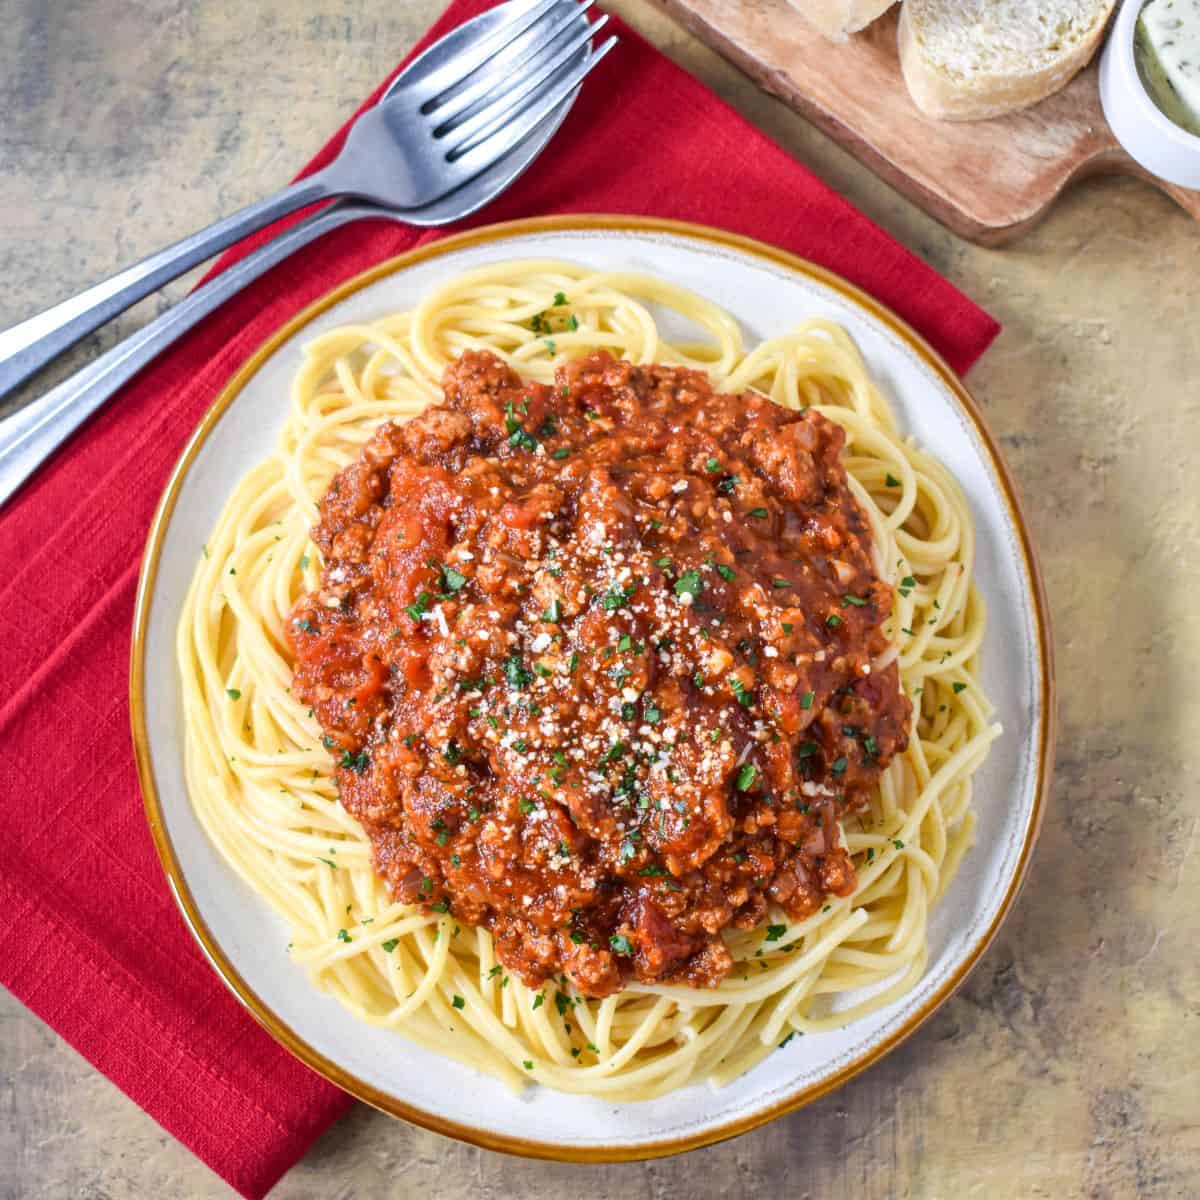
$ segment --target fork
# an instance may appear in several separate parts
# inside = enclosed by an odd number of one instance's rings
[[[459,188],[506,156],[566,99],[616,42],[612,37],[579,62],[579,52],[608,19],[579,22],[577,6],[564,16],[560,0],[520,0],[500,26],[407,88],[394,91],[355,121],[337,158],[326,167],[265,200],[252,205],[0,334],[0,398],[75,342],[166,283],[258,229],[302,207],[340,196],[350,196],[391,209],[417,209]]]
[[[456,192],[418,209],[394,211],[350,200],[339,200],[300,220],[251,253],[236,262],[61,383],[0,422],[0,507],[7,501],[46,458],[90,416],[162,352],[241,289],[305,245],[346,224],[366,218],[386,219],[419,226],[442,225],[469,215],[504,191],[532,162],[561,123],[574,98],[575,91],[526,138],[497,163]],[[439,65],[442,54],[453,54],[482,30],[491,30],[502,18],[503,5],[464,23],[412,62],[390,86],[385,99]],[[559,0],[581,22],[592,1]]]

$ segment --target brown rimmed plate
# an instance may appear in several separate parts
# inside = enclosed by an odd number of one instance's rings
[[[136,606],[130,689],[133,735],[147,815],[160,857],[185,917],[215,969],[255,1017],[286,1047],[329,1080],[384,1111],[465,1141],[510,1153],[575,1161],[623,1160],[672,1154],[731,1136],[799,1107],[845,1082],[910,1035],[953,992],[993,938],[1024,877],[1041,820],[1051,769],[1054,717],[1052,656],[1047,606],[1033,548],[1011,476],[977,406],[944,362],[905,324],[857,289],[829,272],[772,247],[713,229],[649,219],[595,216],[542,219],[488,227],[440,241],[377,266],[335,290],[294,318],[247,360],[209,410],[184,451],[161,500],[148,540]],[[853,334],[876,378],[892,398],[904,429],[952,470],[965,489],[977,526],[977,577],[991,614],[982,675],[1006,731],[976,779],[977,842],[930,923],[931,959],[924,979],[904,999],[836,1033],[795,1040],[719,1093],[700,1085],[646,1103],[622,1104],[535,1089],[518,1099],[494,1081],[413,1045],[397,1034],[357,1022],[285,959],[286,928],[226,867],[193,815],[184,787],[182,714],[174,652],[175,625],[201,548],[236,480],[272,452],[303,343],[326,329],[412,307],[431,287],[457,273],[491,262],[530,257],[568,259],[594,268],[647,271],[710,297],[740,319],[749,345],[815,315],[837,320]]]

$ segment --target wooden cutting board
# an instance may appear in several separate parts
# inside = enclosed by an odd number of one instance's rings
[[[896,46],[897,9],[844,43],[831,43],[809,29],[785,0],[656,0],[676,20],[782,100],[808,118],[921,207],[962,236],[984,244],[998,244],[1019,235],[1039,219],[1068,182],[1098,173],[1124,173],[1148,179],[1200,221],[1200,193],[1159,181],[1141,168],[1121,149],[1103,117],[1097,86],[1098,62],[1094,62],[1060,92],[1030,109],[986,122],[954,123],[928,119],[913,105],[903,81]]]

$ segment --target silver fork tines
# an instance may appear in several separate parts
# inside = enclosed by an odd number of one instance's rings
[[[507,153],[515,146],[569,95],[612,49],[618,42],[614,35],[592,52],[588,61],[565,72],[560,72],[553,85],[537,94],[536,103],[521,103],[515,113],[509,110],[501,129],[465,149],[457,148],[452,152],[452,165],[469,174],[483,169],[497,157]]]
[[[512,78],[498,89],[492,98],[471,114],[442,128],[446,154],[453,160],[469,147],[479,142],[523,111],[529,97],[539,97],[562,72],[574,63],[580,51],[607,22],[607,16],[590,25],[584,18],[582,29],[562,40],[562,44],[552,43],[545,47],[532,71],[522,77]]]
[[[593,7],[594,0],[586,0],[578,5],[560,0],[552,25],[544,28],[539,24],[521,34],[476,73],[477,77],[466,86],[444,93],[434,101],[422,106],[422,114],[435,113],[439,123],[434,132],[435,137],[441,137],[457,119],[470,114],[472,109],[494,93],[497,88],[518,83],[546,55],[564,32],[588,27],[584,14]]]
[[[419,92],[424,98],[421,103],[422,112],[430,112],[441,95],[462,85],[471,74],[490,60],[512,41],[560,5],[563,0],[531,0],[527,7],[520,7],[520,0],[506,14],[504,23],[468,49],[458,52],[442,66],[425,74],[417,87],[412,88],[414,96]]]

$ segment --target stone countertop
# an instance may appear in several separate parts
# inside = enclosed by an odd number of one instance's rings
[[[1200,593],[1200,338],[1196,318],[1200,229],[1150,187],[1131,181],[1093,181],[1071,189],[1040,227],[1004,250],[979,249],[950,234],[641,0],[616,0],[612,8],[993,313],[1006,329],[970,378],[1022,486],[1046,574],[1056,630],[1061,732],[1052,798],[1028,883],[996,942],[954,999],[891,1056],[821,1102],[731,1142],[655,1163],[583,1167],[523,1161],[456,1144],[359,1106],[281,1182],[272,1197],[484,1196],[698,1196],[754,1192],[831,1200],[895,1197],[1193,1197],[1200,1170],[1200,698],[1189,671],[1200,666],[1200,623],[1191,624],[1191,596]],[[243,5],[174,0],[0,0],[0,327],[280,186],[390,68],[441,10],[443,0],[259,0]],[[0,992],[0,1197],[232,1197],[221,1182],[11,997]],[[65,373],[145,319],[151,300],[72,353],[55,374]]]

